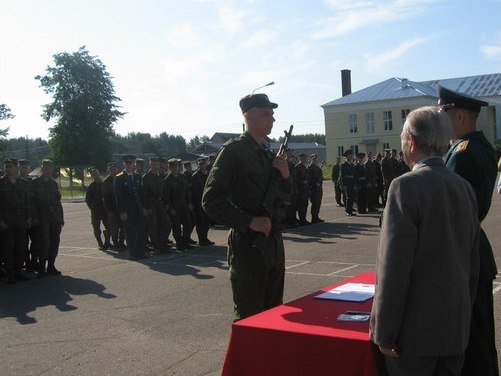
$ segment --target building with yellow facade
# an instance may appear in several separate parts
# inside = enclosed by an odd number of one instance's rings
[[[483,131],[490,143],[501,138],[501,73],[421,82],[416,82],[403,78],[392,78],[361,90],[351,93],[350,70],[342,70],[343,92],[342,97],[321,106],[324,111],[327,154],[327,163],[332,164],[337,156],[341,156],[348,148],[356,152],[373,153],[382,152],[387,148],[400,150],[400,136],[406,116],[411,110],[424,106],[437,104],[438,97],[436,87],[439,83],[447,88],[473,96],[489,102],[489,106],[482,109],[479,118],[479,130]]]

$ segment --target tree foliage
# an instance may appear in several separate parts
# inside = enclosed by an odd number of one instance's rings
[[[15,116],[11,113],[11,109],[6,105],[4,104],[0,104],[0,120],[4,120],[14,118]]]
[[[148,133],[139,133],[130,133],[125,136],[115,135],[112,140],[113,148],[113,152],[118,154],[129,153],[153,153],[160,156],[170,157],[182,152],[186,151],[186,140],[181,136],[170,135],[165,132],[163,132],[157,136],[152,136]]]
[[[204,135],[200,137],[197,135],[191,139],[190,140],[187,145],[187,147],[189,150],[193,150],[195,149],[203,143],[209,141],[210,139],[208,136]]]
[[[46,93],[52,95],[53,101],[43,106],[42,118],[47,121],[54,119],[56,124],[50,128],[49,137],[49,142],[56,163],[60,165],[80,168],[90,164],[102,166],[109,160],[111,152],[111,144],[110,139],[113,135],[113,123],[124,115],[117,104],[120,100],[115,94],[114,88],[111,77],[107,71],[105,65],[96,57],[89,54],[85,47],[81,47],[76,53],[61,53],[54,55],[54,66],[48,66],[44,75],[39,75],[34,78],[40,81],[40,85]]]

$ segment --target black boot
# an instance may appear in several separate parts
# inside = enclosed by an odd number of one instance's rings
[[[52,259],[48,261],[47,271],[47,275],[48,274],[52,275],[57,276],[61,275],[61,272],[55,268],[55,264],[54,266],[55,261],[56,260]]]
[[[37,278],[44,278],[46,275],[46,261],[41,259],[40,259],[38,264],[37,273]]]

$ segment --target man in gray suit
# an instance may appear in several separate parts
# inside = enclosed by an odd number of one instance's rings
[[[412,171],[393,180],[390,187],[382,226],[377,264],[377,283],[371,318],[371,338],[385,356],[389,375],[459,375],[463,364],[464,352],[468,342],[472,306],[478,280],[479,257],[478,253],[479,227],[475,194],[471,186],[458,175],[447,170],[441,157],[447,149],[452,130],[450,123],[445,114],[435,107],[425,107],[412,111],[407,117],[401,136],[402,149],[405,162]]]

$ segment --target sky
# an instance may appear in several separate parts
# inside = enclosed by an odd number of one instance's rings
[[[52,123],[41,119],[42,106],[52,99],[42,91],[34,77],[45,72],[47,66],[53,65],[53,55],[63,52],[75,52],[82,46],[101,60],[112,77],[119,103],[126,115],[113,125],[117,133],[143,132],[156,135],[162,132],[182,136],[188,141],[195,136],[211,136],[216,132],[240,133],[242,128],[242,116],[238,104],[240,98],[272,80],[276,84],[256,91],[265,93],[280,106],[275,111],[276,120],[271,137],[279,137],[293,123],[295,134],[325,133],[323,110],[320,106],[341,96],[341,69],[351,69],[353,92],[393,77],[404,77],[414,81],[450,78],[501,72],[501,0],[254,0],[119,0],[0,0],[0,102],[9,106],[16,118],[0,122],[0,128],[9,127],[9,137],[48,138]]]

